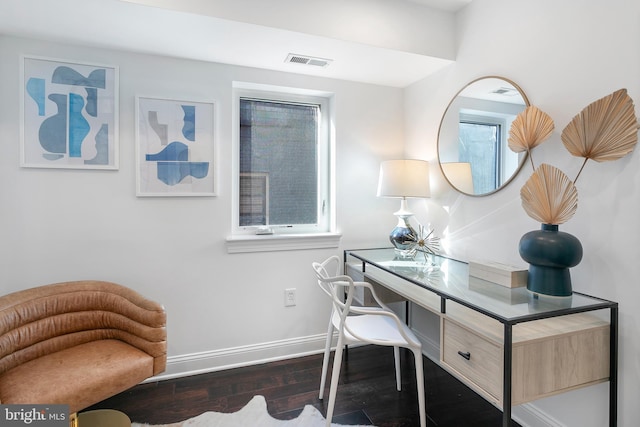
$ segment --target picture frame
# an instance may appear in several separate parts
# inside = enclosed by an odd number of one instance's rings
[[[195,101],[149,97],[137,95],[136,103],[136,196],[143,197],[216,196],[215,137],[215,102]]]
[[[117,170],[119,166],[119,114],[118,110],[119,80],[119,71],[117,66],[42,57],[22,55],[21,60],[20,135],[22,167],[82,169],[104,169]]]

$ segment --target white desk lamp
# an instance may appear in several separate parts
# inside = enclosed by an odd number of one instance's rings
[[[417,241],[417,234],[407,220],[414,214],[408,210],[407,198],[430,198],[429,162],[421,160],[391,160],[381,162],[377,195],[379,197],[393,197],[402,199],[400,210],[394,213],[398,218],[398,223],[389,236],[390,241],[401,255],[412,248]]]

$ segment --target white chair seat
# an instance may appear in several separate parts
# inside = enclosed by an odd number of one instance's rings
[[[401,326],[404,331],[404,335],[409,337],[409,340],[405,339],[392,318],[377,315],[365,314],[363,315],[348,316],[345,320],[345,336],[346,344],[350,344],[370,341],[383,342],[389,346],[398,346],[402,347],[417,346],[422,346],[408,326],[402,324]],[[340,327],[340,316],[336,311],[333,316],[333,324],[336,329]],[[362,337],[366,337],[366,341],[357,337]]]
[[[379,299],[371,285],[365,282],[354,282],[351,277],[339,274],[341,262],[339,257],[334,256],[321,263],[312,263],[319,286],[333,301],[332,313],[329,318],[321,378],[319,398],[323,398],[334,330],[339,331],[333,366],[325,426],[330,427],[334,409],[344,346],[349,344],[364,343],[394,347],[394,353],[397,391],[401,391],[401,381],[399,348],[404,347],[412,351],[415,360],[420,422],[420,427],[426,427],[426,416],[422,353],[420,342],[406,324],[400,321],[397,315]],[[378,307],[358,307],[352,305],[356,287],[366,287],[377,303]]]

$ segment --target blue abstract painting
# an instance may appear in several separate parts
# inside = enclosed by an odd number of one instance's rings
[[[137,125],[137,196],[215,196],[214,163],[214,103],[184,101],[141,97],[136,97]]]
[[[118,98],[118,67],[25,56],[23,60],[22,90],[23,88],[22,133],[22,166],[27,167],[109,169],[118,169]]]

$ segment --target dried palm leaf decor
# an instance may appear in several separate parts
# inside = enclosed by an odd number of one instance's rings
[[[520,256],[530,264],[526,288],[537,295],[542,294],[557,297],[567,297],[573,295],[569,268],[577,265],[582,260],[582,245],[576,237],[558,230],[558,225],[567,222],[575,214],[578,204],[578,193],[575,184],[588,160],[600,162],[617,160],[632,152],[638,140],[638,125],[633,102],[624,88],[596,101],[584,108],[562,131],[561,140],[571,155],[584,158],[581,168],[573,181],[559,169],[546,163],[536,169],[530,151],[550,137],[555,129],[551,117],[532,105],[519,114],[513,122],[509,134],[509,147],[516,152],[528,152],[534,172],[521,189],[522,206],[530,217],[542,223],[541,230],[531,231],[522,236],[519,246]]]
[[[589,159],[599,162],[617,160],[632,152],[638,140],[638,123],[635,115],[633,101],[628,95],[626,89],[621,89],[589,105],[578,114],[572,120],[564,129],[561,136],[563,144],[572,155],[585,158],[583,165],[574,182],[577,180],[584,166]]]
[[[548,164],[542,164],[532,175],[521,189],[521,197],[523,206],[525,210],[531,217],[544,224],[562,224],[569,220],[574,214],[577,209],[578,194],[574,183],[559,169]]]
[[[599,162],[618,160],[632,152],[638,140],[638,122],[635,114],[633,101],[629,96],[626,89],[621,89],[590,104],[574,117],[562,131],[561,140],[568,151],[574,156],[585,158],[576,178],[571,182],[560,170],[549,165],[542,171],[536,169],[530,151],[550,137],[554,129],[554,123],[550,116],[534,106],[529,106],[516,117],[510,129],[508,142],[511,150],[515,152],[528,151],[534,173],[521,190],[523,208],[530,217],[546,224],[561,224],[571,219],[577,208],[577,191],[575,184],[589,159]]]
[[[531,153],[532,149],[543,142],[550,137],[555,127],[553,121],[549,115],[538,108],[534,106],[528,106],[525,110],[518,115],[513,122],[509,132],[508,144],[510,149],[516,153],[518,153],[526,151],[531,162],[533,169],[535,169]]]

